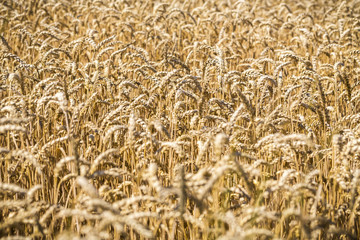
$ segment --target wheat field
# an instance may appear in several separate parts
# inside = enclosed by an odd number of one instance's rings
[[[360,1],[210,0],[147,1],[139,0],[59,0],[1,0],[0,9],[0,239],[267,239],[359,239],[360,233]]]

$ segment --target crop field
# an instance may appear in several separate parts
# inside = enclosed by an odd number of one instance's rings
[[[204,239],[360,239],[360,1],[212,0],[145,1],[141,0],[0,0],[0,240],[20,239]]]

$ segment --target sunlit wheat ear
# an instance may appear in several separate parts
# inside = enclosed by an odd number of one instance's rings
[[[134,144],[134,139],[135,141],[134,137],[136,124],[136,119],[134,113],[131,113],[129,118],[128,125],[128,140],[131,145]]]
[[[27,194],[26,198],[28,202],[34,201],[33,200],[35,193],[41,189],[42,189],[42,186],[40,185],[36,185],[34,186],[30,189],[29,190],[27,193]]]
[[[156,192],[160,194],[164,194],[165,192],[160,181],[159,180],[157,176],[157,171],[158,169],[156,164],[155,163],[151,163],[149,166],[149,167],[145,176],[145,177],[149,182],[150,185],[154,188]]]
[[[18,131],[26,133],[26,129],[23,127],[17,125],[5,124],[6,125],[1,125],[0,128],[0,133],[4,133],[10,131]]]
[[[97,198],[99,195],[96,188],[84,177],[80,176],[79,175],[76,179],[76,182],[86,194],[93,198]]]
[[[16,157],[22,157],[26,159],[31,162],[34,167],[35,167],[38,174],[42,174],[41,168],[42,168],[40,164],[34,155],[31,154],[31,153],[24,150],[14,150],[16,151],[11,151],[11,156]]]
[[[0,183],[0,189],[5,192],[6,191],[7,191],[15,193],[19,193],[26,194],[27,192],[28,191],[14,184],[12,184]]]
[[[121,125],[114,125],[116,126],[112,126],[107,130],[106,130],[104,138],[103,137],[103,142],[106,143],[108,142],[114,132],[124,130],[121,132],[125,132],[126,129],[127,131],[127,126]]]
[[[340,165],[340,155],[342,151],[343,147],[343,140],[341,135],[334,135],[332,140],[333,150],[333,157],[334,165],[332,166],[336,166]]]
[[[61,137],[53,140],[49,142],[44,145],[43,146],[40,152],[41,154],[45,152],[47,149],[56,144],[67,140],[69,139],[69,136],[63,136],[65,137]]]
[[[110,149],[102,153],[97,157],[95,159],[91,166],[89,171],[90,173],[91,174],[95,172],[100,164],[101,164],[101,160],[102,162],[107,156],[118,153],[120,151],[117,149]]]
[[[222,133],[218,134],[217,134],[214,141],[214,153],[218,161],[219,159],[220,161],[220,156],[222,152],[225,145],[226,144],[229,142],[229,139],[227,135]]]
[[[209,138],[206,142],[198,141],[197,143],[199,151],[196,159],[196,163],[197,165],[201,165],[203,160],[203,158],[211,143],[211,141]]]
[[[205,186],[200,189],[197,194],[198,198],[201,199],[205,198],[206,195],[210,192],[214,185],[218,180],[225,172],[231,168],[232,167],[226,164],[222,164],[224,165],[217,167],[219,168],[214,169],[214,171],[212,175],[209,179]]]
[[[113,214],[110,214],[110,212],[105,212],[103,218],[103,219],[99,224],[100,230],[108,225],[111,225],[115,223],[119,223],[125,225],[127,225],[131,227],[141,235],[147,238],[152,238],[154,237],[152,231],[146,228],[144,225],[137,221],[136,217],[143,217],[142,214],[138,214],[141,216],[136,216],[136,214],[132,214],[125,216],[117,216]],[[146,218],[146,215],[150,216],[154,216],[156,214],[143,214]]]

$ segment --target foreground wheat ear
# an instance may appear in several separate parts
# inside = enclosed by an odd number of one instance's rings
[[[274,239],[360,239],[360,1],[293,1],[287,0],[249,1],[217,0],[129,1],[9,0],[0,2],[0,239]]]

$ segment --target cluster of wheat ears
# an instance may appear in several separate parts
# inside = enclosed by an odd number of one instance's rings
[[[1,0],[0,6],[0,236],[4,239],[280,239],[357,239],[360,235],[360,1],[345,1],[209,0],[160,1],[124,0],[76,0]]]

